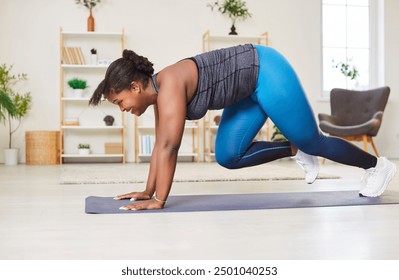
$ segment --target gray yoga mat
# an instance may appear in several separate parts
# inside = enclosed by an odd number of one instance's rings
[[[243,210],[275,209],[288,208],[322,207],[343,206],[369,205],[390,204],[399,204],[399,193],[387,192],[382,196],[374,198],[364,197],[360,197],[357,191],[326,191],[324,192],[301,192],[279,193],[241,194],[194,195],[169,196],[166,206],[161,210],[129,211],[123,210],[119,210],[119,207],[132,203],[128,200],[115,200],[111,197],[103,197],[91,196],[86,198],[86,205],[85,212],[89,214],[112,214],[119,213],[123,214],[132,213],[177,212],[214,211]]]

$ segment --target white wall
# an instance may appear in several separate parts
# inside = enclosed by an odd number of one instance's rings
[[[395,0],[385,0],[385,78],[386,84],[391,87],[391,92],[390,97],[379,136],[377,138],[377,144],[380,148],[382,153],[390,157],[399,157],[399,150],[398,146],[399,142],[399,1]]]
[[[27,73],[29,78],[27,88],[32,92],[33,100],[32,110],[24,121],[15,138],[15,145],[21,148],[20,158],[24,162],[24,131],[29,130],[59,130],[59,28],[70,31],[85,31],[88,12],[86,8],[76,5],[74,0],[37,0],[33,1],[15,0],[0,0],[0,63],[14,64],[14,71]],[[203,32],[209,29],[214,34],[224,34],[229,31],[230,23],[228,19],[205,6],[212,0],[147,0],[143,1],[121,0],[103,0],[101,5],[95,8],[96,31],[118,31],[124,28],[126,36],[126,47],[146,56],[155,63],[156,71],[178,60],[201,52],[201,40]],[[281,51],[291,62],[299,75],[316,113],[321,111],[329,112],[328,105],[318,102],[321,88],[321,25],[321,0],[298,1],[294,0],[246,0],[247,4],[253,16],[244,22],[238,22],[237,27],[240,35],[258,35],[268,30],[271,40],[271,45]],[[385,0],[387,8],[386,29],[386,81],[392,88],[392,93],[383,127],[377,141],[381,153],[393,157],[399,156],[395,145],[399,136],[399,129],[395,122],[399,119],[397,110],[399,84],[395,76],[399,69],[398,48],[398,0]],[[128,161],[133,161],[133,124],[131,116],[127,116],[127,137]],[[5,147],[7,143],[6,128],[0,125],[0,147]],[[0,163],[4,156],[0,152]]]

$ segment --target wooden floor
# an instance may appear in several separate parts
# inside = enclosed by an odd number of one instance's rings
[[[119,259],[173,260],[218,259],[230,260],[237,259],[272,259],[276,260],[317,259],[339,260],[344,259],[399,259],[399,205],[359,206],[272,210],[213,212],[144,214],[138,215],[88,215],[84,213],[84,198],[89,195],[110,196],[131,191],[142,190],[143,185],[62,185],[58,183],[60,172],[60,166],[0,166],[0,260],[59,259]],[[336,164],[327,161],[322,167],[322,172],[338,175],[343,178],[318,180],[310,186],[303,181],[228,182],[200,183],[175,183],[172,194],[244,193],[300,191],[359,190],[363,170]],[[386,192],[399,192],[399,176],[395,176]],[[281,161],[281,167],[295,165],[294,161]]]

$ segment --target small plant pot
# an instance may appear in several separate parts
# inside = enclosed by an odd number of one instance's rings
[[[93,65],[97,65],[97,54],[91,54],[91,64]]]
[[[77,98],[82,98],[83,96],[83,89],[74,89],[73,92],[74,97]]]
[[[4,149],[4,164],[7,165],[18,165],[18,159],[19,149],[15,148],[10,148],[12,149],[6,148],[8,149]]]
[[[90,153],[90,149],[78,149],[79,156],[80,155],[89,155]]]
[[[238,35],[237,31],[236,33],[236,28],[234,24],[232,24],[229,35]]]

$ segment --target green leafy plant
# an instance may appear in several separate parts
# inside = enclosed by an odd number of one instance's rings
[[[288,141],[286,138],[278,128],[275,124],[274,127],[273,125],[274,131],[271,137],[271,141],[275,142],[279,142]]]
[[[351,79],[352,80],[356,79],[359,75],[359,73],[358,69],[354,66],[352,66],[347,63],[340,62],[336,64],[335,64],[333,60],[333,64],[334,63],[333,67],[339,69],[342,74],[346,77]]]
[[[13,117],[16,113],[16,109],[9,95],[8,95],[4,92],[0,90],[0,121],[4,123],[8,116],[9,116]]]
[[[78,144],[78,149],[90,149],[90,144],[85,144],[82,143]]]
[[[12,149],[12,135],[16,132],[19,127],[21,123],[22,118],[26,116],[30,108],[32,100],[30,92],[22,93],[18,93],[14,88],[19,82],[27,80],[27,74],[24,73],[20,74],[12,74],[12,70],[13,66],[8,66],[5,64],[1,64],[0,67],[0,121],[7,121],[9,130],[9,143],[8,147]],[[12,120],[17,120],[18,124],[14,129]]]
[[[86,89],[87,87],[87,82],[85,80],[77,79],[79,78],[75,78],[73,79],[72,79],[68,81],[68,85],[73,89]]]
[[[101,3],[101,0],[75,0],[76,4],[82,5],[88,8],[89,9],[90,9],[96,6],[96,5]]]
[[[246,8],[246,3],[245,1],[237,0],[225,0],[223,1],[216,1],[212,4],[208,4],[207,6],[211,8],[212,12],[216,7],[221,14],[225,14],[226,15],[232,20],[232,24],[234,25],[237,19],[245,20],[247,18],[252,16],[247,7]]]

